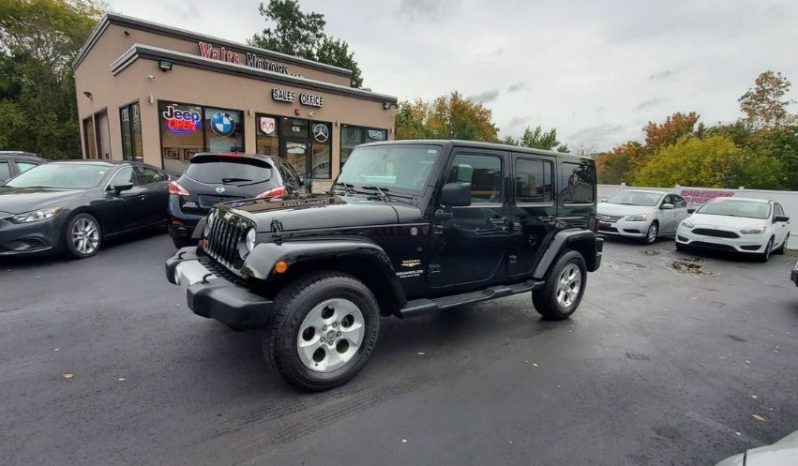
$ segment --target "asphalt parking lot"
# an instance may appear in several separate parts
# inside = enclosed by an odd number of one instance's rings
[[[669,240],[648,247],[616,241],[607,243],[602,270],[590,276],[586,298],[573,320],[562,322],[542,321],[526,294],[411,320],[384,319],[378,350],[365,370],[351,384],[323,394],[301,394],[285,384],[262,361],[259,331],[239,332],[191,314],[179,289],[165,282],[162,263],[174,250],[166,234],[113,244],[91,259],[71,262],[55,259],[0,261],[0,439],[2,464],[221,464],[316,465],[359,464],[710,465],[733,453],[776,440],[798,428],[798,289],[788,280],[792,257],[776,256],[767,264],[713,257],[673,269],[674,260],[692,257],[675,252]]]

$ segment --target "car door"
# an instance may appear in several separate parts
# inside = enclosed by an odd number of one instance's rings
[[[167,174],[163,171],[147,165],[134,165],[134,167],[143,187],[145,197],[142,204],[142,216],[144,225],[152,225],[161,222],[165,222],[168,218],[168,209],[169,199],[168,184],[169,178]]]
[[[778,222],[775,221],[776,217],[785,217],[784,211],[782,207],[779,203],[774,203],[773,215],[775,235],[776,237],[775,245],[781,245],[785,240],[789,232],[789,222],[780,221]]]
[[[144,224],[144,218],[145,210],[143,206],[146,193],[132,166],[126,165],[120,168],[113,174],[104,191],[104,201],[101,205],[102,227],[105,234],[113,234],[118,233],[136,228]],[[132,183],[134,187],[116,194],[114,187],[121,183]]]
[[[676,205],[674,204],[675,200],[673,195],[665,195],[659,205],[658,215],[660,223],[660,233],[665,235],[672,234],[676,228],[674,225],[676,217]],[[664,209],[663,206],[668,204],[674,207],[671,209]]]
[[[488,284],[504,273],[503,266],[507,249],[508,225],[504,180],[508,173],[507,163],[508,153],[502,151],[454,148],[446,173],[446,183],[471,183],[471,205],[459,207],[441,207],[435,216],[433,227],[433,247],[428,276],[430,288],[478,289]]]
[[[509,222],[507,266],[508,275],[515,276],[531,274],[541,251],[541,245],[547,241],[547,236],[554,232],[554,222],[546,221],[555,217],[557,213],[554,197],[554,159],[550,157],[536,156],[525,154],[513,154],[511,168],[512,196],[508,211]]]
[[[675,219],[673,227],[673,233],[677,230],[679,225],[683,220],[689,216],[686,199],[679,195],[672,195],[675,203]]]

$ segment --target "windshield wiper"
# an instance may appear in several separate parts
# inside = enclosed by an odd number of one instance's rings
[[[238,178],[232,177],[230,178],[222,178],[222,181],[225,185],[226,183],[243,182],[250,182],[254,180],[243,178]]]
[[[354,185],[341,182],[337,182],[332,186],[335,187],[340,186],[344,188],[344,193],[347,195],[357,193],[354,189]]]
[[[376,190],[379,194],[379,196],[383,201],[387,201],[387,195],[386,193],[390,190],[387,188],[380,188],[379,186],[373,185],[375,186],[361,186],[362,189],[372,190]]]

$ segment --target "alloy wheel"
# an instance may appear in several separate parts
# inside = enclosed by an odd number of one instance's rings
[[[571,306],[577,299],[581,290],[582,275],[580,269],[576,264],[570,263],[563,270],[560,275],[556,295],[556,299],[560,306],[567,308]]]
[[[297,352],[302,363],[310,370],[324,373],[333,371],[347,364],[357,353],[363,341],[365,334],[365,320],[362,313],[356,304],[346,299],[334,298],[322,302],[313,307],[303,320],[299,328],[296,340]]]
[[[656,223],[652,223],[648,231],[647,236],[647,240],[648,244],[652,244],[656,242],[658,231],[658,227]]]
[[[72,228],[71,235],[71,240],[73,245],[78,252],[83,255],[88,255],[95,252],[99,244],[100,238],[99,229],[96,223],[91,219],[84,217],[77,219]]]

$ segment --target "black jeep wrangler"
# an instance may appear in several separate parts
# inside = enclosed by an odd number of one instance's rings
[[[183,248],[165,263],[168,281],[186,288],[189,307],[198,315],[218,320],[234,328],[269,326],[262,343],[265,356],[287,381],[304,390],[325,390],[347,382],[365,366],[378,340],[381,316],[409,317],[432,311],[531,291],[533,306],[547,319],[566,319],[577,309],[583,296],[588,273],[600,267],[603,240],[595,236],[596,180],[594,160],[556,153],[487,143],[430,140],[375,143],[356,147],[328,195],[301,195],[280,200],[255,199],[217,205],[195,231],[200,246]]]

